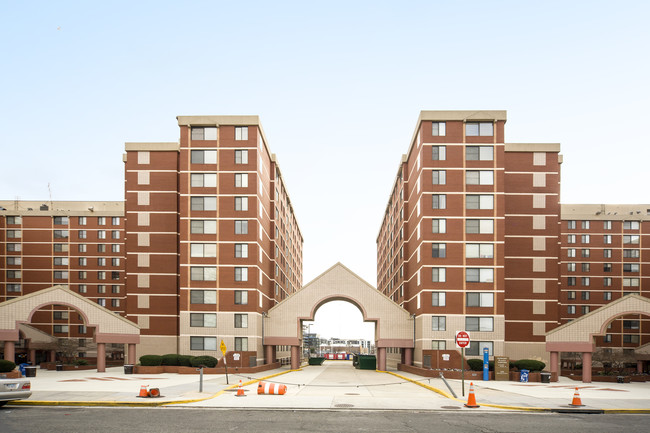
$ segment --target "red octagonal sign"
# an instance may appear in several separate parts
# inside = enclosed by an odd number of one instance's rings
[[[470,342],[470,337],[468,333],[464,331],[458,331],[456,335],[456,343],[459,347],[464,348],[468,346]]]

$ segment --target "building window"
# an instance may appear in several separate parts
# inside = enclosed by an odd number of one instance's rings
[[[576,277],[568,277],[567,280],[567,285],[570,286],[575,286],[576,284]]]
[[[466,233],[471,234],[491,234],[494,232],[493,225],[493,220],[489,219],[467,219],[466,222]]]
[[[196,234],[216,234],[216,229],[217,225],[215,220],[191,220],[191,233]]]
[[[581,235],[581,242],[585,244],[588,244],[590,241],[590,235]]]
[[[494,185],[494,172],[490,170],[471,170],[466,172],[466,184],[471,185]]]
[[[237,328],[247,328],[248,326],[248,315],[246,314],[235,314],[234,317],[234,327]]]
[[[7,238],[21,238],[21,230],[6,230],[6,234]]]
[[[191,127],[191,140],[217,140],[217,127]]]
[[[469,345],[465,350],[465,356],[483,356],[483,349],[487,347],[489,356],[492,356],[494,352],[493,346],[493,342],[485,341],[471,341]]]
[[[112,225],[115,226],[119,226],[120,224],[120,217],[112,217]]]
[[[79,280],[83,280],[87,279],[87,271],[79,271],[78,274],[78,278]]]
[[[489,332],[493,332],[494,328],[494,319],[491,317],[466,317],[465,324],[465,330],[470,331]]]
[[[567,297],[569,300],[573,300],[576,299],[576,292],[574,291],[568,291],[567,293]]]
[[[8,284],[6,285],[7,289],[7,292],[11,292],[13,293],[20,292],[21,290],[21,285],[19,284]]]
[[[104,298],[98,298],[97,301],[98,305],[102,306],[103,307],[107,306],[106,305],[106,299]]]
[[[446,316],[432,316],[432,330],[435,331],[445,331],[446,329]]]
[[[248,187],[248,174],[246,173],[236,173],[235,176],[235,187]]]
[[[623,265],[623,271],[626,272],[639,272],[640,266],[639,268],[639,264],[625,263]]]
[[[190,267],[190,275],[192,281],[216,281],[216,267]]]
[[[217,164],[217,150],[191,150],[191,163],[196,164]]]
[[[192,173],[190,181],[192,187],[217,187],[217,175],[214,173]]]
[[[640,321],[638,320],[623,320],[623,329],[634,329],[638,330],[640,327]]]
[[[444,292],[432,292],[432,306],[441,307],[447,306],[446,305],[446,293]]]
[[[568,221],[567,222],[567,228],[570,230],[576,229],[576,221],[574,220],[570,220]]]
[[[432,173],[432,184],[437,185],[442,185],[446,184],[446,171],[444,170],[433,170]]]
[[[567,272],[575,272],[576,270],[576,263],[567,263]]]
[[[581,311],[583,315],[589,313],[589,306],[582,306],[581,309]]]
[[[490,268],[466,268],[466,282],[483,283],[492,283],[494,280],[494,269]]]
[[[612,228],[612,221],[603,221],[603,226],[604,230],[611,230]]]
[[[235,257],[238,258],[247,258],[248,256],[248,244],[235,244]]]
[[[190,290],[190,304],[216,304],[216,290]]]
[[[444,194],[435,194],[433,195],[432,196],[432,208],[435,209],[446,209],[446,195]]]
[[[54,279],[68,279],[68,272],[66,271],[54,271]],[[9,272],[11,271],[7,271],[8,273],[8,278],[9,276]],[[17,272],[19,272],[18,270]]]
[[[235,223],[235,234],[248,234],[248,221],[246,220],[236,220]]]
[[[445,282],[446,280],[446,268],[432,268],[432,282]]]
[[[98,219],[98,225],[106,225],[106,218],[104,217],[100,217],[96,218]]]
[[[246,337],[235,337],[235,351],[248,351],[248,338]]]
[[[102,284],[97,286],[97,293],[101,294],[106,293],[106,285]]]
[[[22,217],[18,216],[8,216],[6,217],[7,225],[18,225],[22,223]]]
[[[466,209],[494,209],[494,196],[490,194],[488,195],[484,194],[480,195],[467,194],[466,197]]]
[[[590,277],[582,277],[581,280],[582,286],[590,286]]]
[[[493,160],[493,146],[465,146],[466,154],[466,160]]]
[[[66,244],[55,243],[53,248],[54,252],[68,252],[69,250],[69,246]]]
[[[589,300],[590,298],[590,292],[588,291],[584,291],[582,292],[581,293],[581,300]]]
[[[446,220],[444,219],[433,219],[432,222],[432,233],[446,233]]]
[[[69,263],[69,259],[66,257],[54,257],[54,258],[53,262],[55,266],[67,266]]]
[[[623,257],[626,258],[639,258],[640,256],[640,250],[638,249],[624,249],[623,252]]]
[[[241,141],[248,140],[248,128],[249,127],[246,126],[242,127],[235,127],[235,140]]]
[[[493,136],[493,126],[494,126],[492,122],[467,122],[465,125],[466,136]]]
[[[240,305],[244,305],[248,304],[248,291],[236,290],[235,293],[235,304]]]
[[[640,340],[639,337],[639,335],[628,335],[624,334],[623,337],[623,343],[631,343],[638,344]]]
[[[55,239],[69,238],[69,234],[68,230],[54,230],[53,235]]]
[[[432,146],[432,160],[446,160],[446,146]]]
[[[494,293],[472,292],[468,292],[466,295],[466,307],[494,307]]]
[[[248,197],[235,197],[235,211],[248,211]]]
[[[639,278],[623,278],[623,286],[626,287],[638,287],[639,285]]]
[[[639,244],[640,236],[638,235],[624,235],[623,238],[623,244]]]
[[[69,223],[69,218],[67,217],[58,216],[53,218],[54,222],[53,220],[54,225],[68,225]]]
[[[612,256],[612,249],[604,249],[603,252],[603,257],[606,258],[611,258]]]
[[[110,291],[114,294],[116,294],[120,293],[120,287],[117,285],[112,285],[112,290]]]
[[[604,263],[603,266],[603,271],[606,272],[612,272],[612,264],[610,263]]]
[[[106,239],[106,231],[104,230],[99,230],[97,233],[97,238],[100,239]]]
[[[446,256],[446,244],[442,243],[436,243],[432,244],[432,257],[437,258],[445,258]]]
[[[217,257],[217,245],[215,244],[192,243],[190,246],[190,257]]]
[[[57,334],[66,333],[70,332],[69,331],[69,326],[67,325],[54,325],[53,328],[53,332]]]
[[[217,350],[217,337],[202,337],[190,336],[190,350],[213,351]]]
[[[114,253],[119,253],[120,251],[120,245],[118,244],[112,244],[111,247],[111,251]]]
[[[612,236],[610,235],[604,235],[604,244],[611,244],[612,242]]]
[[[216,197],[191,197],[191,210],[196,211],[215,211],[217,207],[217,201]]]
[[[120,300],[118,299],[111,299],[111,306],[114,307],[119,307],[120,305]]]
[[[432,340],[432,350],[446,350],[446,341],[442,340]]]
[[[14,266],[23,264],[22,263],[22,258],[20,257],[14,257],[10,256],[6,258],[7,264],[8,265],[14,265]]]
[[[248,150],[235,150],[235,164],[248,164]]]
[[[479,244],[475,243],[473,244],[466,244],[466,258],[494,258],[494,245],[489,243],[483,243]]]
[[[582,263],[581,266],[582,272],[589,272],[590,270],[590,263]]]
[[[589,258],[590,256],[590,250],[588,249],[582,249],[581,252],[581,257],[584,258]]]
[[[576,243],[576,235],[568,235],[567,238],[567,242],[568,244],[572,244]]]
[[[576,306],[574,305],[571,305],[567,306],[567,314],[568,314],[572,315],[576,313]]]
[[[612,298],[612,292],[603,292],[603,300],[608,301],[610,301]]]
[[[586,220],[582,220],[584,221],[581,221],[581,228],[585,230],[588,230],[590,227],[590,221]]]
[[[235,270],[235,281],[248,281],[248,269],[245,267],[235,267],[234,272]]]
[[[624,221],[623,224],[623,229],[626,230],[639,230],[640,224],[639,226],[639,221]]]
[[[603,280],[603,286],[606,287],[611,287],[612,285],[612,278],[610,277],[604,277]]]
[[[446,123],[444,122],[432,122],[432,136],[445,136],[446,134]]]
[[[209,327],[213,328],[216,327],[217,316],[216,313],[190,313],[190,327]]]

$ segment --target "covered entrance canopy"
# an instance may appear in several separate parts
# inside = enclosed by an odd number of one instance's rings
[[[601,336],[606,334],[607,326],[611,321],[618,317],[629,314],[637,314],[650,315],[650,299],[635,294],[631,294],[623,297],[577,319],[561,326],[551,331],[546,334],[546,350],[550,352],[551,372],[558,372],[559,352],[582,352],[582,381],[590,384],[592,375],[592,354],[595,349],[594,336]]]
[[[340,263],[337,263],[304,287],[268,311],[263,322],[263,343],[265,347],[267,363],[275,360],[275,345],[291,345],[291,368],[298,368],[300,363],[300,348],[302,341],[301,320],[312,321],[318,308],[329,301],[340,300],[347,301],[358,307],[365,321],[375,322],[375,335],[377,351],[377,365],[379,370],[386,370],[386,347],[404,348],[405,363],[410,365],[412,361],[414,342],[414,322],[409,312],[403,309]]]
[[[128,344],[128,360],[130,364],[135,364],[135,346],[140,340],[140,328],[135,324],[88,299],[70,290],[65,286],[59,285],[14,299],[0,303],[0,341],[4,341],[4,358],[13,361],[15,354],[15,343],[19,340],[20,324],[29,324],[34,313],[44,306],[51,305],[63,305],[74,309],[82,316],[86,326],[95,328],[94,340],[97,344],[97,371],[101,372],[105,371],[105,355],[106,343],[119,343]]]

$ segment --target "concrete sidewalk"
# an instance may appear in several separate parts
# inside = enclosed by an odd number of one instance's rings
[[[425,378],[409,373],[393,371],[381,372],[354,369],[349,361],[327,361],[321,366],[307,366],[295,371],[284,368],[247,375],[229,374],[229,384],[224,375],[204,375],[203,392],[199,392],[199,375],[160,374],[156,375],[125,375],[122,367],[108,368],[104,374],[92,370],[63,372],[38,370],[36,378],[32,378],[32,398],[11,403],[17,405],[144,406],[162,406],[169,405],[189,407],[234,408],[319,409],[417,410],[503,411],[509,410],[552,411],[568,410],[577,386],[584,406],[581,410],[612,412],[650,413],[650,383],[631,383],[627,384],[601,383],[584,384],[562,377],[559,382],[549,384],[483,381],[473,383],[479,409],[464,408],[471,382],[465,380],[465,396],[463,396],[461,380],[446,380],[458,398],[454,398],[441,378]],[[257,384],[260,379],[288,385],[286,395],[257,395]],[[161,398],[138,398],[141,385],[160,389]],[[236,397],[236,389],[241,379],[246,397]]]

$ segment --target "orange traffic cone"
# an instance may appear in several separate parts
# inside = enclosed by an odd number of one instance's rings
[[[242,387],[242,382],[240,379],[239,384],[239,385],[236,395],[238,397],[246,396],[245,395],[244,391]]]
[[[147,389],[147,386],[149,385],[142,385],[138,397],[149,397],[149,393]]]
[[[473,386],[473,383],[470,383],[470,389],[467,404],[466,402],[465,407],[472,408],[477,408],[481,406],[477,405]]]
[[[568,405],[570,406],[573,407],[580,407],[584,406],[581,401],[580,395],[579,394],[579,390],[576,386],[572,402]]]

